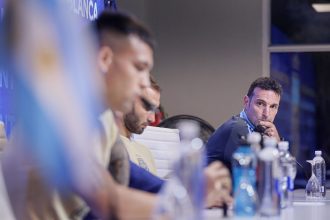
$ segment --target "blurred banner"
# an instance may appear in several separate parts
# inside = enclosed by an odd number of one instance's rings
[[[87,190],[92,183],[94,172],[92,146],[92,135],[95,129],[97,117],[102,107],[102,101],[99,96],[102,86],[96,67],[96,45],[91,34],[86,28],[82,28],[81,21],[69,11],[64,3],[56,0],[31,0],[19,1],[9,0],[8,17],[2,25],[1,37],[2,41],[1,63],[6,72],[2,71],[2,85],[12,94],[10,106],[16,106],[11,109],[16,118],[16,123],[12,133],[14,136],[17,126],[19,130],[19,136],[23,141],[15,149],[26,152],[33,158],[45,177],[56,186],[67,188],[72,182],[82,182]],[[14,88],[11,87],[11,80],[14,80]],[[9,102],[8,96],[5,100]],[[1,93],[2,96],[7,94]]]
[[[12,106],[10,102],[11,98],[12,100],[14,85],[13,78],[8,72],[4,65],[0,65],[0,121],[3,121],[5,125],[7,134],[8,136],[10,132],[15,120],[13,109],[10,107]],[[0,25],[2,28],[3,24],[3,19],[5,11],[4,4],[5,4],[5,0],[0,0]]]
[[[2,4],[4,4],[3,1],[4,0],[0,0],[0,22],[2,20],[4,11],[4,5]]]
[[[0,65],[0,121],[3,121],[5,125],[7,135],[9,136],[10,134],[16,118],[12,108],[12,104],[11,101],[13,97],[13,91],[15,84],[12,75],[9,74],[8,70],[2,65]],[[91,21],[95,20],[100,13],[107,7],[110,8],[110,7],[114,10],[117,8],[116,1],[111,0],[62,0],[64,8],[68,9],[75,15],[80,18],[82,25],[85,26]],[[0,0],[0,23],[2,26],[2,22],[5,11],[4,5],[7,0]]]

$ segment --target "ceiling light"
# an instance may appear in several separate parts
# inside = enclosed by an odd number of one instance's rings
[[[326,3],[320,4],[320,3],[318,4],[312,4],[312,7],[318,12],[330,12],[330,4],[324,4]]]

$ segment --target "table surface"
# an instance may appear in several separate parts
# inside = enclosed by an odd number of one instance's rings
[[[284,209],[281,210],[281,215],[277,217],[261,217],[257,215],[253,217],[249,218],[236,217],[232,215],[232,210],[228,210],[229,217],[226,218],[222,217],[222,209],[215,209],[205,210],[204,215],[204,220],[217,220],[221,219],[236,220],[262,219],[267,219],[290,220],[330,220],[330,190],[327,190],[326,198],[322,200],[316,201],[307,201],[305,198],[305,189],[294,190],[294,196],[293,207]]]

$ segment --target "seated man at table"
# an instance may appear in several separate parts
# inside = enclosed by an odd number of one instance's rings
[[[278,132],[273,122],[278,111],[282,90],[281,85],[273,79],[268,77],[262,77],[255,80],[250,86],[247,93],[243,99],[243,110],[237,115],[233,116],[227,121],[219,127],[209,139],[206,146],[208,163],[212,163],[214,161],[222,161],[226,166],[230,168],[230,166],[232,155],[239,145],[242,137],[258,129],[262,129],[261,133],[266,136],[273,137],[278,141],[280,140]]]
[[[157,193],[160,189],[164,182],[164,181],[156,176],[156,169],[154,159],[150,151],[146,146],[131,139],[132,133],[139,134],[143,133],[144,130],[148,124],[154,122],[155,118],[155,112],[160,104],[160,88],[152,76],[150,78],[151,84],[151,88],[145,88],[142,92],[141,98],[135,101],[132,111],[123,116],[122,120],[119,120],[118,124],[121,135],[129,154],[130,160],[145,170],[139,170],[131,165],[130,180],[130,187],[144,190],[150,192]],[[207,207],[218,206],[224,202],[231,203],[231,198],[229,195],[231,182],[228,170],[219,162],[215,162],[204,169],[204,175],[208,184],[206,188],[207,192]],[[217,189],[220,183],[223,189]]]
[[[160,104],[160,92],[159,87],[157,87],[154,80],[151,78],[151,87],[143,90],[141,98],[137,99],[134,104],[132,111],[128,113],[123,116],[123,123],[119,123],[119,127],[122,139],[126,147],[131,161],[148,171],[157,176],[157,173],[154,159],[149,149],[145,146],[136,141],[132,141],[131,138],[132,133],[139,134],[143,133],[144,129],[151,123],[155,120],[155,112]]]

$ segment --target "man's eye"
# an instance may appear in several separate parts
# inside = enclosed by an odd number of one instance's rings
[[[139,71],[144,71],[145,69],[145,65],[137,64],[136,63],[135,68]]]
[[[136,69],[139,71],[143,71],[143,68],[139,66],[136,66]]]
[[[144,98],[141,98],[142,104],[143,104],[143,108],[147,111],[154,111],[155,108],[154,105],[152,105],[149,101]]]

